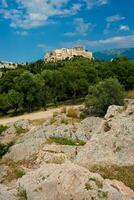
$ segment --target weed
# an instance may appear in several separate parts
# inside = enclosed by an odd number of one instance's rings
[[[99,190],[98,193],[98,197],[101,198],[108,198],[108,191],[106,192]]]
[[[20,189],[19,188],[18,193],[19,200],[27,200],[27,195],[26,190],[22,189]]]

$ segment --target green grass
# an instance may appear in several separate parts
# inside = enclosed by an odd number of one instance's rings
[[[77,146],[81,146],[85,145],[85,142],[81,140],[74,140],[66,138],[60,137],[50,137],[48,140],[48,142],[53,143],[54,142],[58,144],[65,145]]]
[[[107,199],[108,197],[108,192],[106,192],[99,190],[98,193],[98,197],[103,199]]]
[[[0,125],[0,136],[8,127],[4,125]]]
[[[118,180],[122,182],[127,186],[134,190],[134,165],[130,166],[119,166],[121,167],[115,165],[111,166],[94,166],[89,170],[95,173],[99,173],[100,175],[106,179],[113,179],[111,180],[115,179]]]

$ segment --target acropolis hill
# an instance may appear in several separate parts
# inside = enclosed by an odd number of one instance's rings
[[[68,49],[70,48],[65,48],[57,49],[51,52],[47,53],[45,57],[45,61],[48,62],[54,61],[63,60],[67,58],[71,58],[75,56],[82,56],[90,59],[94,59],[93,58],[92,52],[87,52],[89,51],[85,50],[85,48],[81,46],[78,46],[73,48]]]

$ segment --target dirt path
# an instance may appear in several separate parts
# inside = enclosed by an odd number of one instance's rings
[[[0,124],[6,124],[10,122],[14,122],[18,120],[24,119],[33,120],[43,119],[47,119],[52,117],[54,112],[60,112],[62,107],[67,107],[65,108],[71,107],[78,108],[79,106],[80,105],[73,106],[75,105],[71,106],[72,105],[68,106],[63,106],[55,108],[48,109],[47,111],[41,111],[32,113],[26,114],[20,116],[12,117],[4,118],[0,118]]]

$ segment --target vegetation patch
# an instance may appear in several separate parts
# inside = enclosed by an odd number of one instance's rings
[[[119,166],[121,167],[114,165],[110,166],[94,166],[89,170],[95,173],[99,173],[103,178],[108,179],[113,179],[111,180],[115,179],[118,180],[122,182],[127,186],[134,190],[134,165],[132,166]]]
[[[58,144],[65,145],[78,146],[82,146],[86,144],[84,141],[80,140],[74,140],[66,138],[60,137],[50,137],[48,140],[48,142],[53,143],[54,142]]]
[[[0,135],[5,131],[6,131],[8,127],[4,125],[0,125]]]

